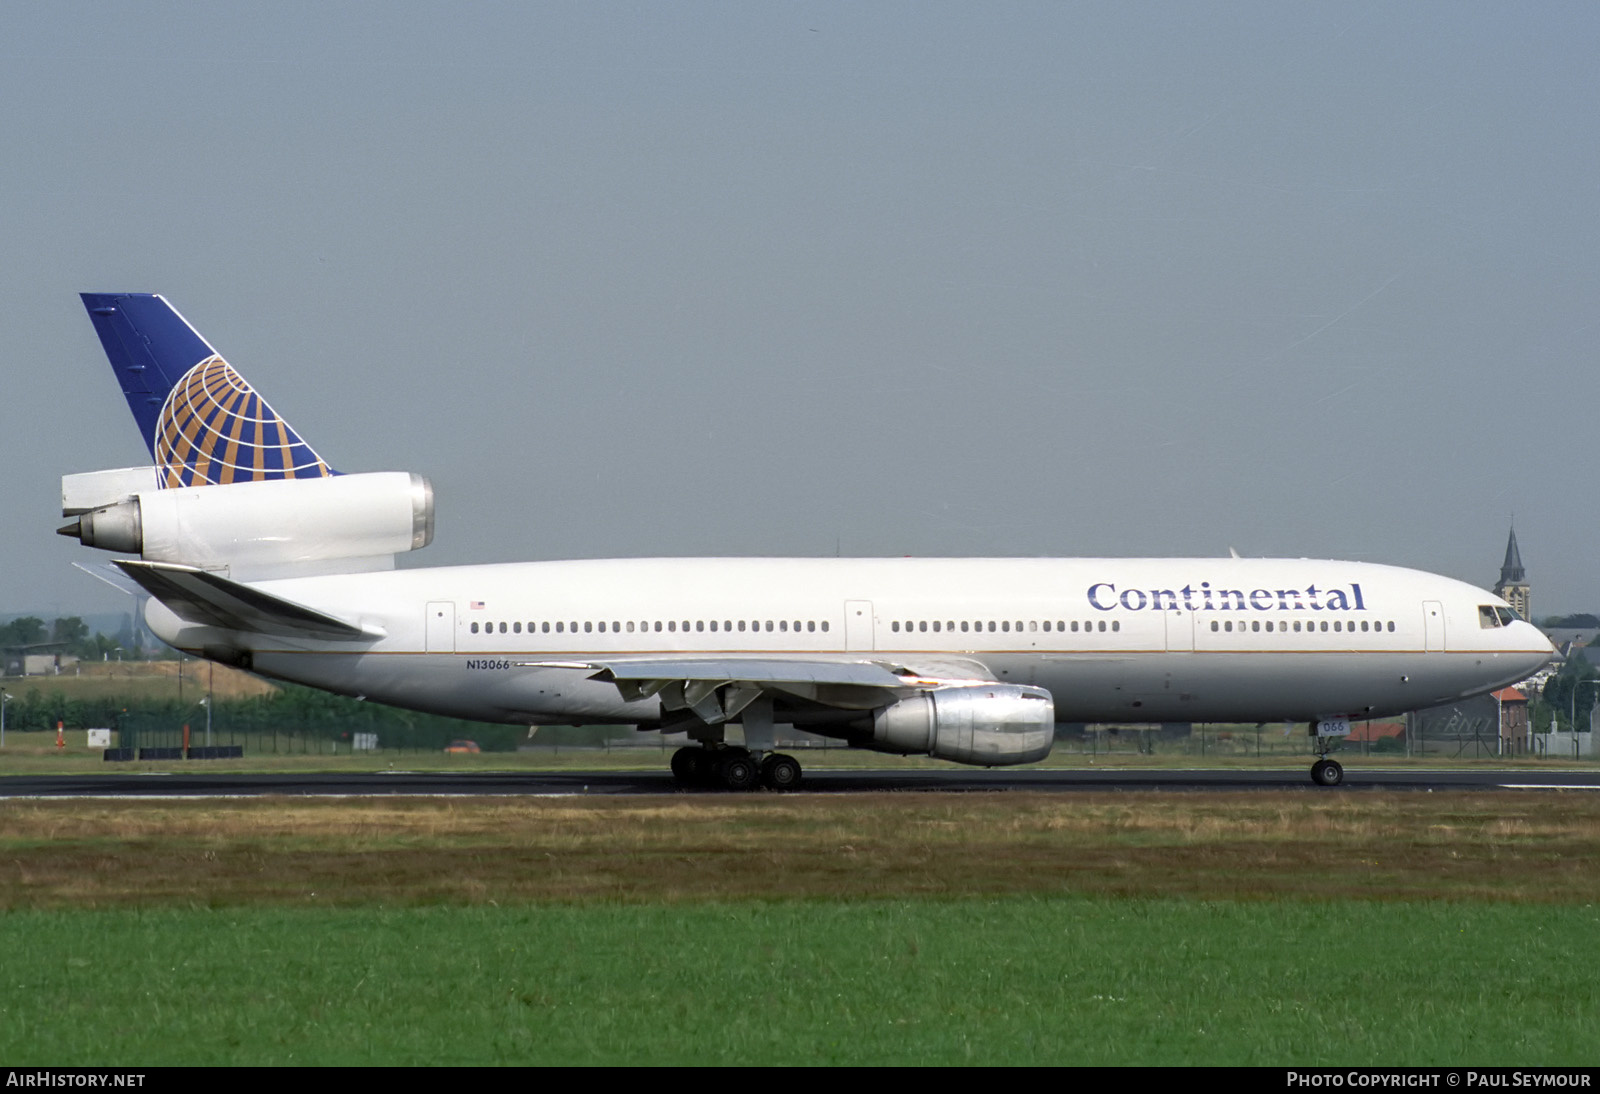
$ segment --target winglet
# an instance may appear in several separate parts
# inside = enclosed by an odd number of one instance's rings
[[[155,294],[117,293],[83,293],[82,299],[156,465],[161,487],[194,486],[261,480],[328,476],[335,473],[165,299]]]

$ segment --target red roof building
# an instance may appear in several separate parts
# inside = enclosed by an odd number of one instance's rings
[[[1527,696],[1516,688],[1508,687],[1492,694],[1499,705],[1499,731],[1502,755],[1512,755],[1526,752],[1531,748],[1530,731],[1530,704]]]

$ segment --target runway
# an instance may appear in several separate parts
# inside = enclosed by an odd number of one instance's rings
[[[1162,770],[1103,769],[946,770],[819,770],[807,773],[798,793],[841,794],[876,792],[1136,792],[1299,791],[1307,793],[1357,793],[1376,790],[1431,792],[1502,790],[1600,790],[1600,771],[1456,770],[1397,770],[1347,768],[1344,785],[1334,788],[1315,787],[1304,770],[1241,771],[1236,769]],[[556,771],[552,772],[227,774],[221,773],[0,776],[0,798],[127,798],[267,796],[489,796],[604,796],[724,794],[728,791],[681,788],[666,771]]]

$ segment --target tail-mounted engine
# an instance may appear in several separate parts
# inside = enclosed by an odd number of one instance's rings
[[[361,560],[369,565],[339,566],[346,570],[392,564],[392,555],[425,547],[432,539],[434,519],[433,492],[426,478],[408,472],[383,472],[157,489],[150,474],[150,488],[125,492],[128,482],[140,483],[142,469],[71,476],[63,480],[63,515],[78,518],[58,531],[88,546],[116,552],[137,553],[147,561],[178,562],[205,569],[285,573],[330,560]]]

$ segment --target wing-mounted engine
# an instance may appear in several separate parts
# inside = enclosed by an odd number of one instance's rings
[[[190,487],[137,489],[140,469],[69,476],[63,480],[63,515],[78,518],[58,531],[90,547],[140,555],[145,561],[179,563],[207,570],[227,570],[237,579],[390,568],[395,554],[426,547],[433,535],[434,507],[432,488],[424,477],[406,472],[380,472],[300,479],[279,479]]]
[[[923,755],[971,765],[998,766],[1030,763],[1043,759],[1050,752],[1054,738],[1054,704],[1049,692],[1041,688],[1013,684],[987,683],[935,687],[902,699],[873,713],[871,728],[851,738],[851,744],[880,752]]]
[[[1054,741],[1055,715],[1052,695],[1044,688],[988,681],[972,674],[987,670],[971,659],[950,658],[936,667],[961,673],[955,680],[924,675],[933,663],[918,662],[917,669],[875,661],[854,661],[680,656],[664,658],[627,657],[603,661],[526,663],[533,667],[588,668],[594,679],[612,682],[628,702],[659,695],[664,716],[685,715],[713,728],[737,719],[757,697],[772,696],[793,718],[795,701],[805,704],[804,729],[845,739],[854,747],[895,754],[919,754],[977,766],[1001,766],[1034,762],[1048,756]]]

